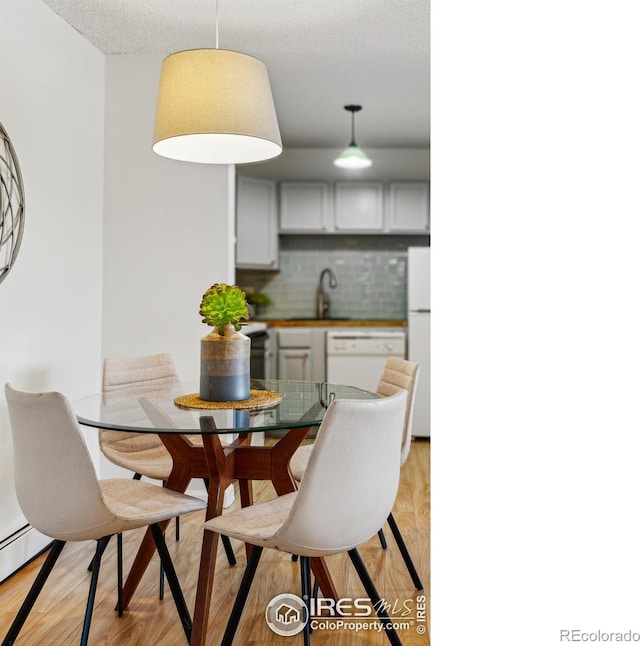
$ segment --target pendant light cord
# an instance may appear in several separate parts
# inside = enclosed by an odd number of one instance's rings
[[[216,8],[215,29],[215,48],[218,49],[219,47],[219,41],[218,20],[218,8],[219,0],[216,0]]]
[[[355,111],[351,111],[352,119],[352,131],[351,142],[350,146],[356,146],[355,137]]]

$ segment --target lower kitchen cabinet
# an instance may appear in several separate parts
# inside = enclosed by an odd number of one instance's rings
[[[301,380],[310,381],[312,378],[311,348],[303,349],[288,348],[278,350],[278,375],[279,379],[290,380]]]
[[[278,373],[278,379],[326,381],[325,344],[326,328],[291,327],[277,329],[277,341]],[[269,334],[276,334],[276,330],[272,327]]]

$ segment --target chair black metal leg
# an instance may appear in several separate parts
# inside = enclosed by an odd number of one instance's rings
[[[235,556],[231,542],[228,536],[225,535],[221,535],[222,544],[224,548],[226,556],[230,566],[235,566],[237,562]]]
[[[317,600],[318,599],[319,591],[319,584],[317,579],[314,579],[313,591],[312,594],[313,598]]]
[[[228,562],[230,566],[235,566],[237,563],[231,542],[228,536],[224,535],[220,535],[222,542]],[[207,493],[209,490],[209,478],[204,477],[203,479]]]
[[[111,536],[107,536],[99,539],[97,544],[87,602],[81,638],[81,646],[86,646],[88,641],[90,626],[97,588],[101,559],[105,549]]]
[[[87,569],[87,571],[91,572],[92,571],[94,566],[94,561],[96,556],[94,553],[94,556],[91,561]],[[103,537],[107,540],[106,541],[105,548],[108,543],[111,537],[112,536]],[[96,548],[96,552],[97,554],[97,550]]]
[[[302,593],[302,598],[306,606],[307,612],[307,619],[305,624],[303,633],[304,641],[304,646],[310,646],[311,626],[311,607],[310,594],[311,590],[310,585],[310,564],[309,557],[304,556],[300,556],[301,581]]]
[[[192,622],[170,555],[165,542],[163,533],[158,523],[150,525],[157,550],[164,568],[171,592],[188,642],[190,639],[192,627]]]
[[[176,517],[175,520],[175,538],[176,542],[180,540],[180,517]]]
[[[164,568],[162,562],[160,563],[159,580],[159,599],[162,600],[164,599],[165,589],[165,575]]]
[[[395,629],[392,627],[391,620],[383,606],[381,599],[356,548],[348,551],[352,562],[365,589],[374,607],[389,640],[392,646],[402,646],[402,643]]]
[[[297,562],[298,560],[298,555],[296,554],[292,554],[292,558],[291,556],[293,562]]]
[[[142,476],[141,474],[136,472],[133,477],[134,480],[140,480]]]
[[[2,646],[10,646],[14,643],[41,591],[59,556],[66,542],[55,540],[49,552],[49,553],[32,586],[2,642]]]
[[[387,544],[383,530],[383,529],[378,530],[378,535],[382,550],[386,550],[388,548]]]
[[[258,565],[263,548],[259,546],[254,545],[251,551],[243,577],[221,644],[221,646],[231,646],[245,605],[252,582]]]
[[[122,533],[117,534],[117,602],[118,616],[123,617],[123,544]]]
[[[423,590],[424,586],[417,571],[398,527],[392,514],[390,514],[387,520],[402,556],[416,589]]]

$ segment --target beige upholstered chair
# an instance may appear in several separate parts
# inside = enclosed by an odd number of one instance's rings
[[[13,438],[16,494],[24,515],[33,527],[54,540],[51,551],[11,626],[2,644],[13,644],[64,546],[66,541],[97,540],[98,545],[94,562],[81,640],[81,644],[87,643],[101,559],[109,537],[127,530],[147,526],[151,528],[187,638],[191,630],[191,620],[159,523],[189,512],[205,509],[206,504],[201,500],[141,481],[116,479],[98,481],[87,448],[67,399],[60,392],[28,393],[19,391],[7,384],[5,388]],[[118,558],[118,604],[121,615],[121,558]],[[121,557],[121,543],[119,539],[118,550]]]
[[[147,433],[131,433],[101,429],[99,433],[99,443],[102,453],[113,463],[134,472],[134,479],[139,479],[143,476],[165,482],[169,477],[173,464],[171,455],[158,435]],[[178,374],[170,353],[116,359],[105,358],[103,369],[103,393],[116,393],[120,390],[135,388],[160,388],[180,382]],[[237,564],[230,540],[224,539],[223,544],[228,561],[231,566]],[[164,579],[161,571],[160,582],[160,599],[164,597]],[[193,435],[189,437],[189,442],[202,443],[202,437]],[[176,517],[176,540],[179,540],[179,518]]]
[[[158,435],[145,433],[129,433],[107,430],[99,430],[99,442],[101,451],[111,462],[134,472],[134,478],[138,479],[143,475],[149,478],[166,481],[172,469],[172,458]],[[160,386],[178,383],[179,378],[170,354],[163,353],[154,355],[119,359],[105,359],[103,369],[103,393],[142,386]]]
[[[387,360],[377,387],[376,393],[384,397],[392,395],[403,389],[408,392],[407,407],[405,414],[402,444],[401,464],[404,465],[408,457],[411,446],[411,435],[413,408],[419,371],[419,367],[417,363],[393,357]],[[392,513],[390,513],[387,520],[404,560],[415,587],[420,590],[424,587],[417,571]],[[292,457],[290,467],[293,476],[297,481],[301,481],[305,473],[308,462],[314,448],[314,444],[308,444],[300,447]],[[381,528],[378,534],[383,548],[388,548]]]
[[[336,400],[329,407],[318,432],[315,448],[309,459],[304,477],[298,491],[211,519],[205,523],[205,530],[236,538],[253,545],[245,574],[221,644],[231,645],[263,548],[269,547],[300,556],[303,593],[309,617],[309,601],[310,557],[323,557],[344,552],[348,553],[393,645],[401,642],[392,628],[379,597],[356,548],[379,530],[392,508],[396,497],[399,480],[401,445],[406,407],[407,392],[402,388],[393,396],[370,400]],[[307,620],[304,632],[305,644],[309,642],[310,624]]]

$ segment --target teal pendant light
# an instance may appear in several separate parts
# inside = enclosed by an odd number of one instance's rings
[[[355,140],[355,113],[361,110],[363,106],[357,105],[347,105],[343,108],[351,113],[352,121],[351,127],[352,127],[351,141],[348,146],[334,161],[334,165],[341,168],[352,169],[361,169],[370,167],[372,163],[370,159],[358,146]]]

